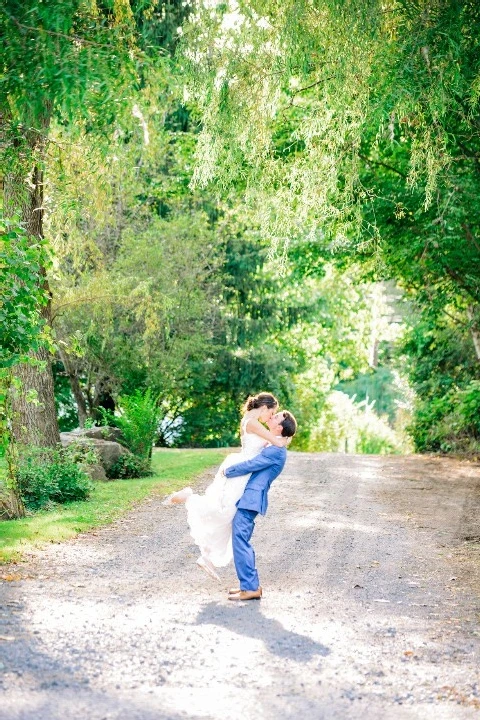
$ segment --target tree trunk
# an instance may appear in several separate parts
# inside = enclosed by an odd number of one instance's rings
[[[54,394],[54,386],[51,359],[46,349],[42,348],[38,351],[30,354],[31,362],[22,364],[15,368],[15,375],[21,382],[20,388],[14,391],[12,397],[12,427],[15,440],[19,445],[33,445],[41,447],[55,446],[60,440]],[[36,365],[37,361],[42,365]]]
[[[14,443],[10,441],[6,455],[8,471],[5,492],[0,498],[0,519],[13,519],[25,517],[25,507],[21,495],[16,475],[17,463],[17,456],[16,447]]]
[[[98,378],[95,384],[95,392],[91,406],[91,415],[97,423],[101,423],[103,419],[101,408],[114,414],[115,408],[115,402],[112,394],[110,381],[108,377],[103,376]]]
[[[0,496],[0,520],[7,520],[25,517],[25,509],[22,501],[20,495],[11,490],[7,490],[5,494]]]
[[[60,442],[54,395],[53,377],[50,354],[44,348],[30,354],[31,362],[19,365],[15,369],[15,374],[22,386],[12,393],[12,427],[15,440],[20,444],[30,444],[40,446],[53,446]],[[41,126],[44,132],[33,130],[25,133],[24,146],[19,142],[17,147],[19,158],[17,166],[5,174],[4,186],[4,205],[7,215],[19,215],[29,235],[37,239],[43,239],[43,172],[41,168],[45,156],[46,136],[49,122],[45,119]],[[51,325],[50,301],[42,312],[47,325]],[[30,157],[31,166],[27,169],[26,162],[19,159],[26,154]],[[44,271],[45,287],[48,294],[48,285]]]
[[[11,416],[12,416],[11,406],[12,392],[11,394],[12,379],[12,375],[10,371],[9,373],[3,373],[0,377],[0,444],[5,452],[5,456],[7,463],[7,474],[4,484],[4,488],[0,493],[0,520],[4,520],[23,517],[25,516],[25,509],[21,495],[16,475],[17,463],[17,449],[12,438]]]
[[[69,379],[72,392],[76,402],[79,421],[79,426],[83,428],[88,415],[86,399],[85,398],[80,385],[77,373],[66,352],[61,348],[59,348],[59,354]]]

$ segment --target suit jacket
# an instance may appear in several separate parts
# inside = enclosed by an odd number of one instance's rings
[[[271,445],[265,448],[254,458],[228,467],[225,471],[226,478],[236,477],[252,473],[242,496],[236,504],[237,508],[256,511],[265,516],[268,505],[268,491],[273,481],[282,471],[286,461],[287,453],[286,448]]]

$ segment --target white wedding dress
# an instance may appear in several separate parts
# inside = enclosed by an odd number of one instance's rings
[[[186,499],[187,519],[191,536],[200,549],[202,556],[211,562],[215,567],[224,567],[233,559],[232,540],[232,521],[236,511],[236,503],[242,495],[250,474],[234,478],[227,479],[222,473],[223,469],[252,458],[258,454],[266,445],[266,441],[257,434],[247,432],[245,428],[248,421],[246,417],[241,424],[241,452],[228,455],[222,463],[214,479],[203,495],[192,494]]]

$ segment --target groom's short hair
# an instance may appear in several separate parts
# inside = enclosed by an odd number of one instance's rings
[[[282,436],[287,437],[292,437],[295,435],[297,428],[297,423],[293,415],[288,411],[282,411],[283,416],[283,420],[279,423],[282,427]]]

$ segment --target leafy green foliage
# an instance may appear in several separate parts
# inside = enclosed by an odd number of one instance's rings
[[[292,246],[283,265],[269,258],[269,244],[261,239],[258,228],[235,196],[217,203],[205,192],[191,195],[188,186],[192,148],[190,137],[170,138],[168,172],[158,167],[156,156],[146,159],[140,173],[128,176],[133,151],[144,153],[141,144],[132,140],[123,150],[117,146],[118,168],[113,164],[113,182],[123,182],[125,208],[119,213],[99,176],[98,197],[106,199],[101,212],[90,206],[85,188],[92,175],[85,170],[85,180],[69,170],[66,184],[67,161],[54,193],[70,188],[74,196],[82,198],[83,218],[69,226],[69,216],[60,215],[50,226],[56,238],[60,269],[51,281],[58,299],[54,306],[56,332],[66,345],[71,344],[71,359],[92,415],[96,411],[99,389],[105,382],[114,398],[150,387],[159,397],[163,416],[158,441],[162,444],[221,446],[238,443],[239,408],[253,389],[269,389],[298,416],[304,434],[332,384],[366,368],[371,320],[370,292],[355,268],[343,277],[324,259],[309,263],[300,244]],[[62,374],[57,374],[58,398],[64,400]],[[82,231],[87,222],[88,236]]]
[[[96,419],[105,393],[115,398],[149,388],[162,398],[162,407],[176,406],[179,384],[192,381],[192,362],[199,361],[211,339],[212,313],[210,309],[217,289],[212,276],[219,262],[216,256],[215,239],[203,198],[192,197],[188,190],[189,175],[186,166],[191,161],[190,134],[170,137],[159,127],[147,147],[140,133],[120,137],[111,147],[111,153],[105,162],[98,155],[88,136],[83,139],[84,152],[64,157],[52,166],[50,187],[58,211],[49,221],[49,230],[55,241],[59,268],[51,280],[55,300],[53,308],[55,329],[65,348],[85,399],[88,413]],[[56,368],[58,399],[63,398],[63,370],[61,364]]]
[[[28,448],[22,457],[17,470],[18,483],[23,500],[28,509],[37,510],[47,506],[51,503],[64,503],[86,499],[92,490],[93,485],[89,478],[69,456],[61,449],[55,450]]]
[[[394,279],[405,289],[428,346],[432,333],[438,341],[433,354],[436,364],[412,348],[408,351],[411,382],[418,395],[413,433],[419,449],[456,448],[455,431],[461,444],[476,437],[473,424],[466,426],[460,397],[469,382],[478,382],[480,351],[480,227],[478,221],[480,126],[478,122],[480,8],[472,1],[377,3],[364,0],[339,4],[328,0],[317,3],[289,1],[283,3],[247,1],[237,5],[198,3],[196,14],[186,23],[182,50],[190,91],[199,108],[202,124],[197,151],[196,183],[239,187],[238,176],[250,211],[274,246],[292,248],[301,273],[321,273],[326,257],[344,269],[361,262],[365,279]],[[450,363],[459,337],[464,355]],[[454,318],[447,334],[444,317]],[[442,440],[449,427],[448,442]]]
[[[247,394],[262,389],[273,391],[299,418],[298,448],[314,447],[320,421],[328,415],[330,391],[336,385],[371,402],[394,423],[391,358],[381,354],[373,390],[368,365],[372,341],[395,342],[377,325],[378,311],[372,281],[392,278],[402,284],[418,322],[415,337],[404,344],[411,382],[418,395],[413,431],[419,449],[452,448],[476,436],[480,308],[479,193],[478,59],[479,9],[471,0],[416,3],[324,0],[223,4],[152,1],[93,5],[65,0],[55,4],[7,0],[0,27],[10,40],[0,50],[4,79],[0,93],[7,205],[31,206],[26,197],[45,185],[49,203],[44,204],[38,191],[37,218],[47,206],[46,231],[56,251],[55,268],[46,272],[52,293],[53,324],[64,358],[55,365],[57,405],[63,430],[78,423],[74,397],[91,422],[116,403],[126,442],[140,458],[147,458],[156,432],[160,443],[220,445],[237,443],[238,411]],[[5,364],[13,363],[43,340],[41,291],[46,265],[42,243],[26,239],[18,222],[9,225],[17,235],[0,246],[6,275],[6,301],[0,307],[5,333]],[[393,448],[388,432],[359,428],[353,409],[347,421],[356,426],[356,447],[365,451]],[[172,58],[183,20],[184,41],[179,65]],[[179,66],[185,69],[190,92],[184,95]],[[137,472],[131,459],[117,473]],[[327,431],[335,436],[333,419]]]
[[[145,477],[149,476],[153,474],[149,460],[135,455],[122,455],[113,466],[110,467],[106,476],[112,479],[131,479]]]
[[[459,392],[459,412],[462,419],[462,426],[468,433],[474,435],[475,439],[480,441],[480,381],[471,381],[465,389]]]
[[[1,20],[2,37],[8,36],[9,42],[2,45],[0,56],[4,72],[2,86],[3,99],[8,97],[14,120],[27,126],[51,114],[56,114],[65,122],[83,119],[91,127],[100,123],[104,127],[113,121],[118,111],[118,105],[127,86],[135,83],[135,61],[138,50],[135,46],[134,19],[128,2],[115,3],[110,7],[73,0],[61,0],[53,6],[33,0],[23,2],[8,0],[4,5]]]
[[[406,336],[402,349],[410,381],[416,393],[415,410],[411,430],[416,449],[420,451],[478,453],[479,445],[477,413],[479,399],[478,390],[478,380],[472,379],[478,371],[478,365],[466,324],[458,326],[452,318],[446,316],[434,324],[425,319],[414,325]]]
[[[19,515],[23,513],[16,472],[17,451],[13,443],[12,422],[12,391],[20,389],[21,381],[13,375],[14,367],[22,362],[34,362],[29,356],[30,352],[46,346],[51,348],[51,337],[45,322],[42,311],[49,301],[44,275],[49,259],[49,254],[45,243],[29,235],[23,224],[16,219],[7,219],[1,211],[0,216],[0,454],[7,458],[8,471],[7,486],[13,502],[12,506]],[[26,401],[37,402],[36,392],[26,392]]]
[[[56,153],[53,126],[62,127],[63,135],[56,149],[63,147],[74,154],[75,143],[85,134],[93,136],[99,154],[107,147],[112,134],[124,126],[128,132],[133,122],[134,104],[163,82],[162,75],[167,63],[164,54],[151,44],[154,38],[162,38],[173,48],[172,26],[176,17],[182,18],[188,10],[160,1],[131,3],[127,0],[104,4],[61,0],[53,5],[32,0],[6,0],[0,15],[0,35],[8,40],[0,46],[0,64],[2,68],[0,99],[2,158],[2,175],[4,179],[4,211],[11,221],[1,221],[2,236],[0,267],[6,278],[6,300],[0,304],[0,322],[5,334],[0,362],[11,361],[9,354],[33,350],[38,339],[39,307],[46,301],[40,292],[46,278],[40,277],[46,270],[46,256],[42,242],[44,171],[48,175],[50,155]],[[20,216],[30,236],[28,240],[13,216]]]
[[[478,99],[478,49],[476,43],[480,22],[478,7],[472,0],[417,3],[412,0],[380,4],[366,0],[341,3],[326,0],[313,4],[307,0],[288,0],[282,3],[251,0],[237,5],[200,3],[184,30],[183,54],[190,90],[199,107],[202,121],[196,178],[203,185],[214,179],[231,184],[241,173],[248,189],[246,195],[261,219],[263,229],[275,241],[304,235],[343,246],[355,237],[362,226],[362,206],[375,196],[361,179],[362,143],[366,134],[393,143],[397,128],[408,141],[406,177],[411,185],[424,186],[419,198],[420,207],[431,205],[439,176],[452,159],[448,137],[459,127],[478,138],[475,110]],[[476,155],[469,141],[468,153]]]
[[[152,2],[130,3],[126,0],[106,4],[63,0],[52,4],[30,0],[7,0],[2,6],[0,17],[0,34],[5,39],[0,48],[0,63],[2,70],[0,100],[3,194],[5,214],[11,218],[19,216],[35,242],[44,238],[43,219],[45,211],[44,180],[50,146],[50,128],[56,123],[65,130],[69,143],[86,134],[95,134],[99,148],[105,147],[105,140],[122,126],[122,118],[135,116],[144,125],[142,112],[135,103],[152,93],[153,98],[165,63],[163,54],[151,46],[146,27],[150,21],[157,31],[164,25],[164,35],[170,37],[164,20],[174,17],[174,11],[162,12],[163,3]],[[28,421],[25,403],[15,400],[17,420],[13,425],[15,434],[25,442],[53,444],[58,440],[53,394],[51,390],[50,361],[45,351],[41,351],[43,363],[25,368],[24,376],[29,386],[36,388],[49,423],[40,428],[39,414],[32,415]],[[20,314],[10,342],[15,343],[19,336],[29,345],[30,359],[35,349],[35,338],[25,334],[26,327],[33,327],[32,319]],[[50,303],[44,315],[50,320]],[[44,262],[40,272],[47,274]]]
[[[61,452],[62,457],[71,462],[82,465],[96,465],[100,463],[99,456],[94,444],[89,439],[84,437],[81,441],[73,442],[69,443],[69,445],[63,448]]]
[[[44,324],[41,314],[41,309],[47,302],[42,269],[46,263],[48,255],[45,244],[33,241],[19,222],[0,217],[0,367],[8,367],[18,362],[27,355],[30,349],[35,348],[46,338],[43,336]]]
[[[119,413],[115,415],[107,412],[103,414],[108,424],[118,427],[122,432],[121,441],[134,455],[147,462],[151,456],[153,444],[158,432],[158,428],[161,417],[160,409],[158,403],[158,398],[154,396],[152,390],[148,389],[144,392],[138,390],[130,396],[119,396]]]
[[[344,452],[368,454],[389,454],[402,452],[408,448],[407,444],[403,444],[400,438],[382,417],[378,416],[373,409],[373,405],[364,401],[357,403],[345,394],[339,391],[333,391],[327,398],[319,417],[312,425],[308,443],[302,442],[301,449],[311,451]]]

